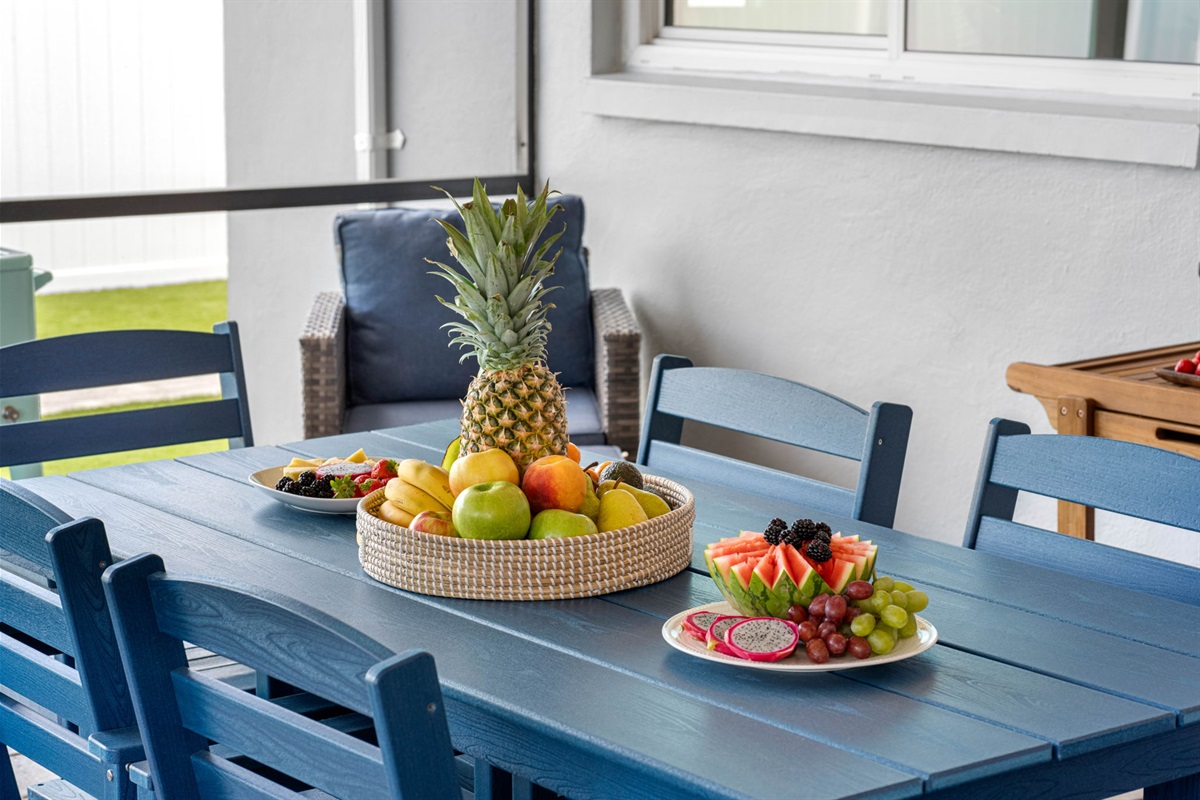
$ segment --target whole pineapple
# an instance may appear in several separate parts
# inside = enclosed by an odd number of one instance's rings
[[[505,449],[522,471],[533,461],[544,456],[566,454],[568,442],[564,392],[545,362],[545,351],[550,325],[544,316],[553,305],[542,302],[552,287],[545,286],[561,250],[547,260],[543,257],[563,232],[549,236],[537,250],[533,247],[560,205],[547,209],[548,183],[531,204],[518,186],[516,199],[506,200],[497,214],[480,182],[475,179],[472,200],[457,206],[465,224],[465,235],[449,223],[439,220],[448,235],[448,247],[466,275],[440,262],[430,261],[459,293],[451,303],[438,296],[437,300],[464,319],[443,326],[451,329],[451,343],[470,349],[461,360],[474,356],[480,365],[463,401],[461,455],[493,448]]]

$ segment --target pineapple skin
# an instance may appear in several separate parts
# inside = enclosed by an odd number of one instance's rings
[[[548,455],[566,455],[568,440],[564,393],[554,373],[542,362],[534,362],[515,369],[490,372],[480,371],[472,381],[463,402],[463,413],[461,419],[461,455],[496,448],[503,449],[511,456],[522,474],[533,461]]]

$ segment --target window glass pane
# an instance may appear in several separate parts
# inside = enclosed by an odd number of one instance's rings
[[[870,35],[885,35],[887,31],[887,0],[670,0],[668,8],[670,13],[669,24],[677,26],[769,31]]]
[[[1054,0],[1050,2],[1032,2],[1028,0],[907,0],[906,48],[911,51],[1102,59],[1118,59],[1200,64],[1200,3],[1196,0]]]
[[[907,0],[907,50],[1026,56],[1089,58],[1097,56],[1093,34],[1098,4],[1095,0],[1055,0],[1051,2],[1029,2],[1025,0]]]
[[[1128,60],[1200,64],[1200,3],[1195,0],[1129,0],[1124,49],[1124,58]]]

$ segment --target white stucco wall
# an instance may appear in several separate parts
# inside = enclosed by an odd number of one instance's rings
[[[1004,369],[1015,360],[1051,363],[1193,339],[1200,335],[1200,180],[1196,171],[606,118],[585,113],[579,104],[590,60],[590,3],[541,2],[538,118],[540,178],[586,198],[594,285],[621,285],[645,329],[645,372],[654,353],[674,351],[705,365],[741,366],[817,385],[864,407],[881,398],[913,406],[914,422],[896,527],[955,543],[960,539],[987,421],[996,415],[1026,421],[1039,431],[1051,430],[1038,401],[1007,389]],[[291,222],[253,232],[263,214],[231,215],[230,308],[246,333],[253,415],[260,444],[300,437],[297,336],[314,290],[336,285],[329,233],[331,210],[271,212]],[[270,102],[285,118],[294,103],[336,128],[353,120],[348,96],[337,96],[339,75],[349,76],[349,2],[302,4],[327,16],[327,43],[295,79],[296,92]],[[1200,548],[1192,538],[1158,534],[1151,526],[1112,526],[1101,520],[1100,537],[1200,566]],[[700,442],[735,454],[845,479],[845,471],[821,462],[807,464],[768,446],[747,448],[720,436]],[[352,170],[352,152],[327,153],[314,138],[321,128],[280,146],[303,148],[297,157],[328,159],[328,170]],[[237,29],[239,3],[227,4],[227,35]],[[230,133],[231,185],[237,180],[235,135]]]

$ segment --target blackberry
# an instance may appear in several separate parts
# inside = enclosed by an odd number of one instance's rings
[[[305,487],[313,485],[317,480],[316,472],[310,470],[301,473],[297,481],[300,485]]]
[[[296,482],[291,477],[283,476],[277,483],[274,488],[279,491],[288,492],[292,492],[290,486]]]
[[[769,544],[776,545],[780,544],[784,539],[784,535],[786,531],[786,522],[778,518],[774,518],[768,525],[764,533],[764,537]]]
[[[299,494],[304,497],[309,497],[313,498],[320,497],[318,489],[313,484],[300,486]]]
[[[799,548],[802,544],[815,538],[817,529],[816,524],[810,519],[799,519],[794,521],[789,531],[793,540],[793,544]]]
[[[817,563],[823,563],[829,561],[832,557],[832,552],[828,543],[817,539],[810,542],[805,551],[809,559]]]
[[[825,534],[827,537],[831,537],[832,533],[831,527],[827,523],[823,522],[819,522],[815,524],[817,532]],[[828,538],[825,540],[828,541]]]
[[[815,535],[814,540],[823,542],[828,545],[831,541],[831,533],[827,530],[818,530]]]

